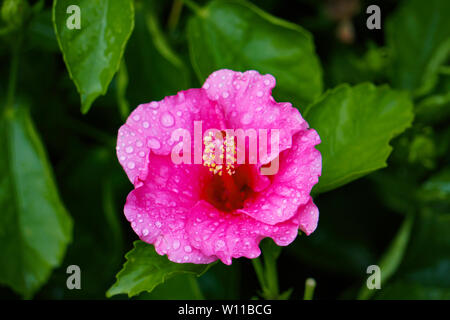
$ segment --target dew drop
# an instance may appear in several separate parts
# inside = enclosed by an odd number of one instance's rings
[[[133,152],[133,147],[132,146],[128,146],[125,150],[127,154],[128,153],[129,154]]]
[[[161,124],[166,127],[170,127],[174,125],[174,119],[172,115],[168,112],[165,112],[161,117]]]
[[[135,163],[131,161],[129,163],[128,161],[127,167],[130,169],[134,169],[135,167]]]
[[[155,109],[157,109],[159,107],[159,103],[157,102],[152,102],[149,104],[150,108]]]
[[[224,241],[222,240],[218,240],[216,243],[216,248],[217,248],[219,249],[224,247],[225,245]]]
[[[191,246],[188,245],[184,247],[184,251],[188,253],[192,252],[192,250]]]
[[[243,115],[241,119],[241,123],[245,125],[250,124],[252,120],[252,115],[249,113],[247,113]]]
[[[158,139],[151,137],[153,138],[149,138],[147,143],[150,148],[154,149],[158,149],[162,146],[161,145]]]
[[[144,128],[149,128],[149,123],[146,121],[144,121],[142,125]]]
[[[173,245],[173,249],[177,250],[180,246],[180,241],[178,240],[174,240]]]

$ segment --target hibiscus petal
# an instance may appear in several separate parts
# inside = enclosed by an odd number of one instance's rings
[[[191,246],[185,226],[187,217],[190,213],[193,201],[189,196],[173,190],[168,187],[167,190],[162,190],[155,186],[145,184],[133,190],[128,196],[124,211],[126,217],[131,223],[133,229],[141,240],[154,245],[157,252],[161,255],[167,254],[169,260],[180,263],[195,263],[200,264],[214,262],[217,258],[214,256],[208,256],[204,254],[199,250]]]
[[[147,173],[148,161],[147,159],[150,152],[160,155],[166,155],[170,154],[175,143],[171,138],[173,131],[180,129],[185,129],[190,133],[193,140],[194,121],[202,121],[202,125],[203,131],[212,128],[222,128],[224,124],[224,118],[222,112],[218,107],[216,103],[209,100],[203,89],[190,89],[180,92],[174,96],[169,96],[158,102],[154,101],[146,104],[139,105],[130,115],[126,122],[119,130],[117,145],[117,155],[119,160],[131,182],[139,186],[145,179]]]
[[[226,118],[226,127],[229,129],[268,129],[268,137],[272,136],[270,130],[275,129],[279,130],[280,134],[280,152],[290,147],[292,143],[292,135],[301,130],[305,129],[309,126],[302,117],[297,109],[293,108],[290,103],[277,103],[272,96],[272,90],[275,86],[275,78],[271,75],[261,75],[256,71],[248,71],[243,73],[225,69],[221,69],[211,74],[205,82],[203,86],[211,100],[216,101],[222,108]],[[267,163],[278,156],[275,152],[270,158],[258,160],[263,164]]]
[[[285,246],[291,243],[297,237],[300,221],[298,216],[277,225],[270,225],[263,223],[243,214],[237,214],[223,213],[207,202],[199,201],[188,216],[186,228],[188,232],[190,241],[193,247],[198,249],[207,256],[215,255],[225,264],[231,264],[233,258],[245,257],[253,259],[259,256],[261,252],[259,248],[259,244],[262,239],[266,237],[270,237],[275,241],[277,245]]]
[[[317,207],[313,202],[311,198],[310,201],[305,205],[299,208],[298,213],[299,227],[306,235],[310,235],[313,231],[314,232],[317,226],[319,217],[319,211]]]
[[[311,129],[297,133],[294,137],[292,148],[286,150],[280,154],[279,172],[273,176],[271,185],[255,197],[247,200],[244,205],[244,209],[238,210],[262,222],[273,225],[287,220],[293,217],[300,206],[306,204],[310,199],[310,192],[313,186],[318,182],[318,178],[321,173],[321,153],[314,147],[321,142],[316,130]]]

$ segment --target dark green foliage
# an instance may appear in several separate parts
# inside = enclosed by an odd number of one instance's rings
[[[0,298],[81,299],[125,298],[134,296],[138,299],[198,299],[303,298],[305,278],[312,277],[318,282],[314,298],[379,299],[450,299],[450,19],[450,0],[377,1],[382,13],[382,30],[367,30],[365,9],[372,1],[359,0],[360,8],[351,18],[354,29],[353,38],[346,42],[336,30],[341,21],[327,1],[306,0],[262,1],[224,0],[182,2],[178,0],[75,0],[81,10],[81,29],[77,31],[67,29],[67,7],[75,1],[58,0],[50,1],[2,0],[0,21]],[[311,236],[300,235],[294,243],[282,250],[266,240],[262,245],[263,257],[253,263],[245,259],[234,260],[231,267],[218,263],[210,265],[176,264],[157,254],[152,246],[139,241],[122,214],[126,196],[132,187],[116,159],[115,146],[117,130],[129,114],[138,104],[160,99],[191,87],[199,87],[210,73],[222,67],[242,71],[253,69],[276,76],[275,100],[292,102],[323,140],[318,147],[323,157],[323,174],[313,192],[320,214],[319,226]],[[66,268],[73,264],[81,267],[82,290],[68,290]],[[367,290],[368,265],[379,265],[382,273],[381,290]]]

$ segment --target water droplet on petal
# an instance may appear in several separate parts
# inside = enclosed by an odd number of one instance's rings
[[[245,125],[250,124],[252,120],[252,114],[248,113],[247,113],[243,115],[241,119],[241,123]]]
[[[133,151],[133,147],[131,146],[129,146],[125,149],[126,153],[132,153]]]
[[[159,103],[157,102],[152,102],[149,104],[150,108],[155,109],[157,109],[159,107]]]
[[[131,161],[129,163],[128,161],[127,167],[130,169],[134,169],[135,167],[135,163]]]
[[[169,112],[165,112],[161,117],[161,124],[166,127],[170,127],[174,125],[174,118]]]
[[[223,248],[225,245],[224,241],[222,240],[218,240],[216,243],[216,248],[219,249]]]
[[[173,249],[177,250],[180,246],[180,241],[178,240],[174,240],[173,245]]]
[[[184,251],[188,253],[192,252],[192,250],[191,246],[188,245],[184,247]]]
[[[158,139],[151,137],[153,138],[149,138],[147,143],[150,148],[154,149],[158,149],[162,146],[161,145]]]
[[[149,128],[149,123],[146,121],[144,121],[142,125],[144,128]]]

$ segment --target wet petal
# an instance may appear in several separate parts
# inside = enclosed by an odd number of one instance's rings
[[[269,138],[271,135],[271,129],[277,129],[280,133],[280,152],[290,147],[292,142],[292,137],[296,132],[306,129],[308,125],[305,120],[301,117],[300,112],[289,103],[277,103],[272,96],[272,89],[276,86],[275,78],[271,75],[262,75],[255,71],[248,71],[243,73],[225,69],[221,69],[211,74],[205,82],[203,86],[211,100],[216,101],[223,109],[226,119],[226,125],[228,129],[267,129]],[[279,154],[276,154],[270,158],[258,160],[264,164],[270,161]]]
[[[204,201],[200,201],[193,209],[188,217],[187,224],[187,229],[192,246],[198,249],[207,256],[216,255],[224,264],[231,264],[233,258],[246,257],[252,259],[258,257],[261,252],[259,246],[260,241],[266,237],[271,237],[279,246],[285,246],[291,243],[297,236],[300,221],[297,216],[285,222],[275,225],[270,225],[263,223],[243,214],[237,214],[223,213],[210,204]]]
[[[222,111],[218,107],[216,103],[209,100],[203,89],[191,89],[183,91],[174,96],[169,96],[160,101],[155,101],[148,103],[139,105],[130,115],[126,122],[119,130],[117,145],[117,155],[120,163],[127,174],[131,182],[139,184],[144,181],[147,173],[147,168],[149,163],[147,159],[150,152],[159,155],[166,155],[170,154],[175,143],[171,138],[174,130],[185,129],[194,137],[194,121],[201,121],[203,131],[212,128],[221,128],[224,123]]]
[[[293,139],[293,147],[282,152],[280,156],[279,171],[273,178],[270,186],[253,198],[247,200],[243,209],[240,211],[258,220],[271,225],[288,220],[295,215],[299,207],[307,203],[310,199],[310,194],[312,187],[316,184],[321,173],[321,153],[314,147],[321,141],[315,130],[310,129],[296,134]]]

